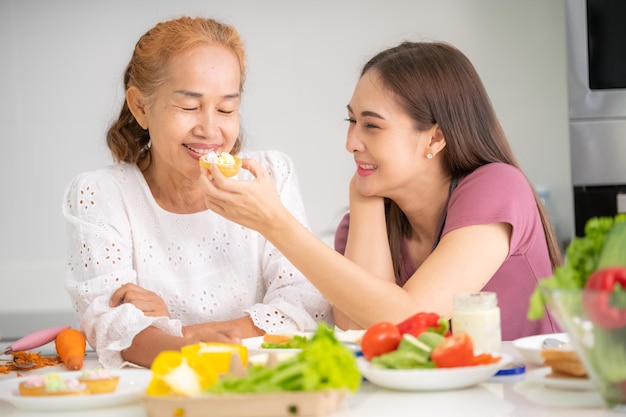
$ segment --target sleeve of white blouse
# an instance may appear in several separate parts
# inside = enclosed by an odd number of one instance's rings
[[[246,310],[251,317],[256,326],[270,333],[292,333],[298,331],[311,331],[315,329],[319,321],[324,321],[332,325],[332,317],[330,305],[320,292],[270,243],[264,240],[261,248],[263,279],[267,290],[262,304],[257,304]],[[291,159],[284,153],[277,151],[264,152],[258,161],[266,168],[274,180],[282,202],[299,221],[308,228],[305,210],[301,195],[297,177]]]
[[[128,364],[121,358],[121,351],[129,347],[135,335],[149,326],[155,326],[173,335],[182,335],[181,322],[164,317],[149,317],[129,303],[113,308],[108,305],[112,293],[124,283],[137,283],[132,260],[132,235],[119,183],[106,170],[77,175],[66,189],[63,204],[63,213],[67,226],[68,248],[65,285],[72,302],[74,311],[91,347],[95,349],[102,365],[107,368],[119,368]]]

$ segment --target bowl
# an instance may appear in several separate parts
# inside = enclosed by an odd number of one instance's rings
[[[570,342],[585,367],[594,387],[602,397],[608,408],[626,412],[626,291],[609,292],[592,290],[545,289],[542,293],[549,308],[569,338]]]

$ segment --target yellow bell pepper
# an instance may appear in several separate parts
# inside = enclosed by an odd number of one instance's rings
[[[146,395],[157,396],[188,396],[200,393],[218,381],[218,374],[212,362],[208,357],[176,351],[162,351],[155,359],[151,367],[152,374],[152,378],[146,390]]]
[[[223,374],[229,371],[231,356],[236,353],[241,361],[242,367],[246,368],[248,360],[248,351],[246,347],[239,344],[235,344],[212,342],[202,342],[191,345],[185,346],[180,350],[184,356],[201,356],[210,362],[218,374]]]

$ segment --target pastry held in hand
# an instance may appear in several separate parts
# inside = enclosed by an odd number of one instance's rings
[[[23,337],[14,342],[4,350],[3,354],[10,354],[14,352],[24,351],[34,349],[44,345],[54,340],[59,332],[70,327],[69,325],[62,325],[40,330]]]
[[[231,177],[237,174],[241,168],[241,159],[238,157],[225,152],[210,151],[199,159],[200,166],[209,170],[212,164],[216,165],[224,176]]]

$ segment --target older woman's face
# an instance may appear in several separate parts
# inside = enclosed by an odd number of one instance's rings
[[[146,109],[146,119],[152,142],[151,152],[155,169],[165,169],[195,180],[199,174],[199,158],[210,150],[230,152],[239,134],[240,126],[240,116],[239,111],[241,98],[240,91],[241,74],[237,56],[225,47],[214,45],[197,47],[172,57],[167,67],[167,78],[158,90],[153,100]]]

